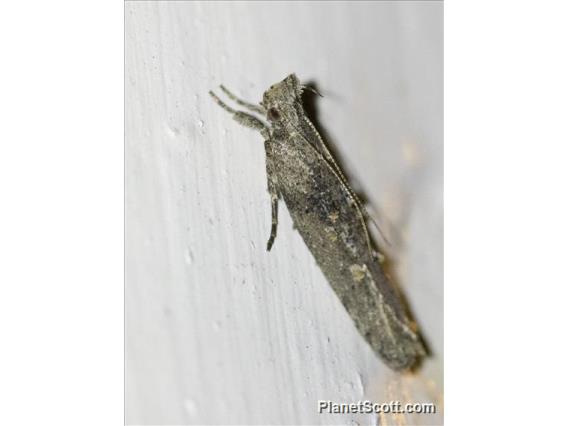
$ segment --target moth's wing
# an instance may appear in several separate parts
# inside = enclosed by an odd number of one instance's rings
[[[295,177],[289,184],[283,186],[282,193],[295,225],[333,289],[353,320],[356,327],[375,351],[395,370],[408,368],[424,352],[418,336],[411,328],[398,295],[372,254],[368,238],[368,233],[363,215],[337,171],[312,144],[304,144],[298,139],[293,144],[300,153],[296,154],[303,163],[299,169],[305,168],[308,173],[301,173],[292,167],[286,173]],[[298,184],[303,189],[298,191]]]
[[[344,173],[338,163],[333,156],[327,145],[313,124],[305,114],[302,105],[298,103],[297,107],[299,111],[298,115],[301,121],[302,132],[310,135],[307,139],[312,146],[319,152],[320,152],[342,181],[343,185],[348,189],[349,193],[366,219],[370,220],[379,232],[384,241],[388,243],[388,240],[381,228],[372,216],[367,210],[359,198],[357,194],[350,185]]]

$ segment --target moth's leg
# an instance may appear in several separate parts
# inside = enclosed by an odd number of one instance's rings
[[[279,198],[274,175],[273,168],[273,163],[271,153],[270,144],[270,140],[265,141],[266,155],[267,153],[266,166],[268,187],[268,191],[271,199],[271,229],[270,236],[267,243],[267,251],[271,250],[277,234],[278,216],[278,198]]]
[[[272,193],[270,194],[271,198],[271,230],[269,239],[267,245],[267,251],[270,251],[274,242],[277,233],[278,217],[278,196]]]
[[[265,138],[269,138],[269,131],[267,126],[260,120],[251,114],[242,111],[238,111],[233,109],[228,106],[211,91],[209,93],[213,98],[219,106],[220,106],[225,110],[233,115],[233,117],[238,123],[242,125],[259,131]]]
[[[232,100],[238,104],[252,111],[265,116],[266,112],[265,108],[259,105],[253,104],[249,102],[243,100],[239,98],[233,94],[226,88],[222,85],[220,85],[221,90]]]

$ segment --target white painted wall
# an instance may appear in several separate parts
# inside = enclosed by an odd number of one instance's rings
[[[442,411],[443,379],[443,275],[442,2],[311,3],[126,2],[126,420],[128,424],[373,424],[381,420],[372,415],[317,414],[318,399],[348,402],[369,399],[376,401],[435,402]],[[264,153],[261,135],[238,125],[208,97],[207,91],[222,83],[247,99],[259,101],[265,88],[294,71],[301,79],[315,81],[325,97],[317,101],[319,119],[356,188],[364,190],[393,246],[389,250],[395,262],[395,273],[433,353],[416,375],[401,376],[390,371],[360,337],[293,226],[285,207],[281,202],[279,234],[271,253],[264,251],[270,228],[270,203],[266,188]],[[433,415],[382,416],[383,424],[441,424],[442,414]]]

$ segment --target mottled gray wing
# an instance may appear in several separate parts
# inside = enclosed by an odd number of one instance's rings
[[[412,329],[398,296],[373,255],[363,214],[335,167],[326,160],[321,152],[305,141],[300,134],[286,140],[273,143],[270,161],[278,180],[278,189],[287,206],[296,227],[330,284],[352,318],[357,328],[373,348],[387,363],[391,368],[398,370],[411,366],[424,351],[417,335]]]

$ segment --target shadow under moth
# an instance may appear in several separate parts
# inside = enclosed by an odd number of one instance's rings
[[[295,225],[325,276],[352,319],[356,327],[372,348],[392,370],[405,370],[413,366],[425,353],[421,340],[413,326],[395,289],[384,273],[376,253],[372,247],[366,221],[366,212],[319,134],[305,113],[301,98],[303,90],[311,88],[302,85],[294,73],[264,92],[263,99],[258,105],[243,101],[221,86],[222,91],[233,101],[251,112],[238,111],[228,106],[211,91],[213,99],[240,124],[259,131],[264,138],[268,191],[271,197],[272,225],[266,249],[271,250],[277,231],[278,200],[283,199]],[[256,117],[253,113],[260,114],[268,123]]]

